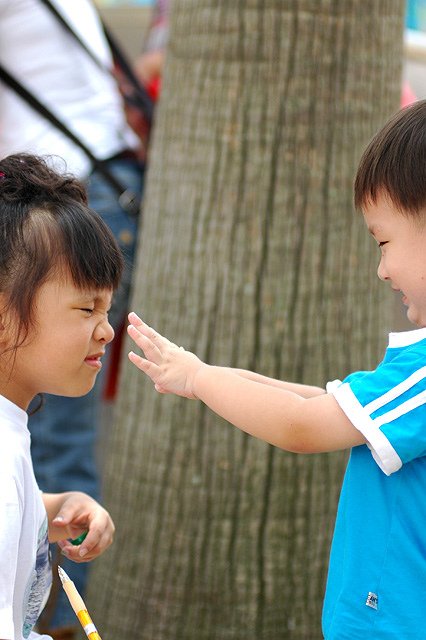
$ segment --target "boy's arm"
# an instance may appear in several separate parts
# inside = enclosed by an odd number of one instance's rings
[[[268,385],[242,378],[226,368],[204,365],[198,369],[194,379],[194,394],[214,411],[242,430],[283,449],[299,453],[315,453],[349,448],[365,443],[365,438],[352,424],[339,406],[333,396],[324,393],[320,395],[303,397],[293,391]]]
[[[245,432],[289,451],[305,453],[323,452],[349,448],[365,443],[365,438],[350,422],[332,395],[325,394],[321,389],[288,383],[275,384],[265,383],[265,378],[256,374],[241,376],[241,370],[210,366],[203,363],[193,354],[181,349],[144,324],[133,312],[129,317],[131,325],[128,329],[129,335],[144,352],[145,359],[131,352],[128,358],[154,381],[156,390],[162,393],[172,393],[189,398],[198,398],[218,414]]]
[[[248,370],[240,369],[229,369],[244,378],[260,383],[296,393],[302,397],[307,398],[318,396],[326,393],[325,389],[315,386],[301,384],[278,380]]]

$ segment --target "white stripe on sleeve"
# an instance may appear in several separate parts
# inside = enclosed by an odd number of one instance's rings
[[[402,465],[402,461],[398,454],[386,436],[371,418],[355,396],[348,382],[343,384],[336,389],[333,394],[337,402],[352,423],[365,437],[368,442],[370,448],[374,459],[384,473],[388,475],[400,469]]]
[[[370,414],[371,414],[388,403],[397,398],[416,384],[426,377],[426,365],[413,373],[407,378],[397,385],[379,397],[375,399],[366,405],[365,406],[365,410]]]

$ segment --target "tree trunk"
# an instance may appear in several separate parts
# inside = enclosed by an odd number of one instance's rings
[[[404,1],[382,0],[367,4],[354,0],[203,0],[176,0],[172,13],[171,38],[151,156],[132,307],[163,334],[211,363],[250,368],[271,376],[322,385],[353,370],[372,368],[384,349],[392,304],[376,275],[377,249],[352,206],[352,180],[364,145],[399,104]],[[231,640],[320,639],[320,617],[330,542],[346,454],[295,456],[267,445],[232,428],[199,403],[156,394],[141,373],[123,362],[118,411],[106,466],[106,503],[116,520],[117,534],[113,550],[95,565],[88,601],[104,638],[131,637],[146,640]]]

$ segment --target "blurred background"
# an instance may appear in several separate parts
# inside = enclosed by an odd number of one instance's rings
[[[187,0],[175,3],[170,16],[170,40],[149,162],[138,267],[135,272],[133,307],[148,314],[147,321],[209,361],[253,369],[272,376],[318,384],[347,372],[372,368],[381,353],[387,330],[408,328],[402,310],[376,278],[377,249],[365,233],[360,216],[353,216],[352,185],[354,172],[366,142],[398,106],[426,96],[426,1],[384,0],[369,4],[366,13],[358,10],[365,3],[300,0],[296,2],[269,1]],[[118,524],[115,548],[93,568],[88,601],[107,638],[118,634],[141,638],[201,640],[315,640],[320,637],[320,614],[329,542],[347,453],[302,457],[278,451],[231,431],[197,405],[158,399],[132,369],[124,366],[105,465],[106,503]],[[100,11],[132,58],[140,53],[151,6],[145,2],[99,2]]]
[[[426,0],[406,0],[406,8],[405,60],[404,75],[409,82],[415,94],[419,97],[424,97],[426,93]],[[140,52],[141,40],[141,31],[147,30],[151,10],[153,4],[152,0],[96,0],[96,3],[105,19],[111,24],[130,55],[135,56]]]
[[[404,53],[402,99],[402,104],[407,104],[418,98],[426,98],[426,0],[406,0],[406,26],[404,40]],[[134,60],[140,53],[144,38],[140,36],[147,33],[154,0],[97,0],[96,3],[104,19],[113,29],[120,42],[130,57]],[[395,327],[402,330],[409,327],[405,314],[404,308],[397,301],[395,311]]]
[[[407,7],[405,41],[405,55],[404,74],[405,78],[409,83],[415,95],[420,98],[425,97],[426,93],[426,0],[407,0]]]
[[[364,145],[396,108],[426,96],[426,0],[382,0],[359,12],[362,3],[301,0],[294,2],[271,1],[184,0],[171,4],[170,41],[148,158],[149,171],[143,196],[143,223],[131,308],[143,311],[148,322],[208,361],[255,370],[274,377],[315,384],[374,366],[382,351],[387,330],[409,328],[402,307],[376,279],[377,248],[366,233],[360,216],[353,216],[352,178]],[[99,440],[105,502],[117,525],[116,543],[102,561],[93,564],[87,602],[104,638],[127,635],[138,640],[285,640],[316,640],[320,633],[320,612],[336,506],[347,453],[297,457],[233,431],[197,404],[158,398],[127,360],[118,347],[106,396],[106,414]],[[133,62],[144,52],[154,4],[151,0],[95,0],[104,20]],[[73,624],[75,616],[65,602]]]

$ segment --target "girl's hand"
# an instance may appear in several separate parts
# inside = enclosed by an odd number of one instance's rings
[[[49,520],[49,538],[51,542],[56,541],[66,557],[76,562],[85,562],[94,559],[106,550],[112,543],[115,530],[113,522],[109,514],[101,505],[88,495],[81,492],[68,492],[61,494],[42,494],[45,504]],[[87,530],[87,535],[83,542],[77,546],[72,545],[68,538],[75,539]]]
[[[129,323],[128,334],[143,351],[146,358],[141,357],[132,351],[128,354],[129,360],[150,377],[155,385],[155,389],[161,393],[171,393],[188,398],[195,399],[194,381],[197,374],[200,369],[207,366],[198,357],[169,341],[147,325],[133,312],[128,315]]]

